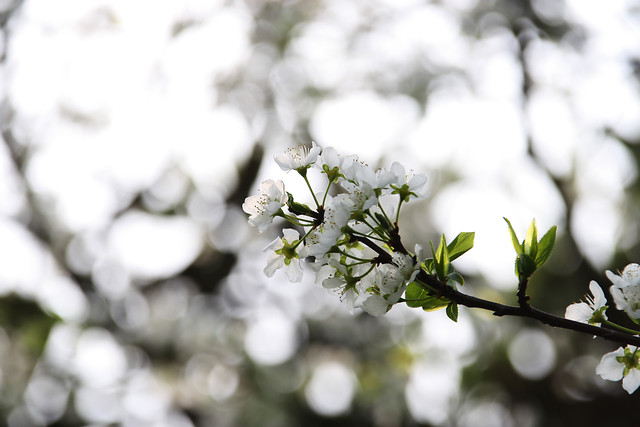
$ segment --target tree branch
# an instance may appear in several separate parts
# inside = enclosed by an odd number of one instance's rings
[[[417,277],[418,280],[437,290],[441,295],[458,304],[471,308],[477,308],[492,311],[495,316],[512,316],[530,318],[550,326],[571,330],[601,337],[607,340],[626,345],[640,346],[640,336],[632,335],[622,332],[575,321],[554,315],[532,307],[527,303],[525,307],[521,306],[513,306],[502,304],[468,295],[460,292],[440,282],[436,277],[421,270]]]

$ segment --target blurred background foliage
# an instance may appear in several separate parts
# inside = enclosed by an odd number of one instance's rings
[[[1,16],[0,275],[0,420],[7,426],[121,425],[126,426],[531,426],[616,425],[631,420],[637,397],[595,376],[595,365],[615,344],[521,320],[493,318],[490,313],[462,310],[456,325],[442,313],[396,307],[384,318],[348,313],[337,297],[314,285],[310,273],[302,284],[289,284],[283,275],[264,278],[262,248],[278,234],[277,226],[261,235],[248,227],[240,206],[263,178],[280,178],[297,195],[295,176],[282,174],[271,159],[287,146],[314,141],[381,166],[397,161],[430,175],[430,198],[407,209],[400,224],[408,247],[462,231],[477,231],[476,248],[456,263],[467,279],[466,292],[507,303],[515,303],[512,249],[503,216],[511,218],[520,235],[534,216],[543,230],[557,223],[560,237],[552,260],[533,279],[530,292],[534,306],[556,314],[584,296],[590,279],[608,288],[604,273],[640,260],[638,165],[640,161],[640,5],[637,1],[527,0],[353,0],[135,0],[1,0]]]

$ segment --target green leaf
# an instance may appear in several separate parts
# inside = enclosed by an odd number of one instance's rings
[[[448,280],[449,278],[449,284],[452,280],[453,281],[461,285],[461,286],[464,285],[464,279],[462,275],[459,274],[461,273],[456,272],[452,272],[447,275]]]
[[[435,259],[436,265],[435,267],[438,278],[445,282],[449,267],[450,262],[445,236],[442,234],[440,244],[435,254]]]
[[[537,232],[537,228],[535,224],[535,218],[531,223],[529,228],[527,231],[526,237],[523,245],[524,253],[534,259],[536,258],[538,247]]]
[[[535,261],[537,268],[541,267],[547,260],[550,256],[555,246],[556,232],[557,227],[553,226],[547,232],[540,240],[538,244],[538,253],[536,254]]]
[[[430,294],[430,292],[424,288],[416,281],[409,283],[409,284],[405,293],[405,299],[407,306],[415,308],[420,307],[427,311],[437,310],[443,308],[448,305],[450,301],[448,299]]]
[[[523,252],[523,247],[519,242],[516,234],[509,220],[505,217],[502,218],[507,222],[509,229],[513,246],[517,253],[518,254],[524,253]]]
[[[422,301],[429,296],[428,291],[422,287],[415,281],[410,283],[409,283],[405,292],[405,299],[407,306],[415,308],[422,306]]]
[[[457,235],[454,239],[447,247],[450,262],[459,257],[468,251],[473,247],[474,242],[475,232],[463,232]]]
[[[452,301],[447,305],[446,312],[447,315],[452,321],[457,322],[458,318],[458,308],[457,303],[456,303]]]
[[[328,165],[324,164],[323,166],[323,170],[325,174],[326,174],[329,181],[330,182],[335,182],[337,181],[339,177],[343,176],[340,172],[338,167],[333,167],[335,168],[331,169],[330,170]]]

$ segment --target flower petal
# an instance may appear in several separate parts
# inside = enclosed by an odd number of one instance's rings
[[[623,388],[631,395],[640,385],[640,370],[634,368],[625,376],[622,382]]]
[[[593,312],[587,304],[583,302],[580,302],[569,305],[566,309],[565,314],[565,318],[575,321],[584,323],[588,323],[592,316]]]
[[[624,356],[624,350],[621,346],[619,349],[613,352],[608,353],[603,356],[600,363],[596,368],[596,374],[600,375],[603,379],[613,381],[620,381],[623,377],[624,365],[617,360],[617,356]]]
[[[607,302],[605,295],[599,284],[595,281],[592,280],[590,283],[589,288],[594,298],[594,310],[596,310],[603,307]]]
[[[288,266],[285,271],[289,281],[294,282],[301,282],[303,275],[303,271],[300,265],[299,260],[293,258]]]
[[[287,228],[283,230],[283,235],[285,240],[290,244],[291,244],[296,240],[298,240],[300,235],[299,235],[298,231],[297,231],[293,229]]]
[[[364,302],[362,306],[363,310],[368,313],[374,316],[380,316],[385,314],[388,310],[389,304],[387,300],[382,297],[378,295],[370,295]]]
[[[275,271],[284,266],[284,257],[276,254],[272,254],[268,259],[267,266],[263,269],[264,273],[267,277],[271,277],[274,275]]]

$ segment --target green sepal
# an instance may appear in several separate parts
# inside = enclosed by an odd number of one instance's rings
[[[608,306],[604,306],[598,309],[599,310],[594,311],[591,317],[588,321],[589,324],[597,324],[599,325],[603,323],[607,320],[607,317],[605,313],[606,311],[609,307]]]
[[[323,167],[323,171],[327,176],[329,182],[335,182],[337,181],[339,177],[343,177],[343,176],[340,172],[338,167],[335,167],[332,169],[329,168],[328,165],[324,164]]]
[[[457,322],[458,318],[458,306],[456,302],[452,301],[447,305],[446,309],[446,313],[447,315],[452,321]]]
[[[537,253],[535,257],[535,263],[538,269],[545,263],[550,256],[553,251],[555,245],[556,235],[556,231],[557,227],[553,225],[545,234],[538,243],[538,248]]]
[[[473,247],[474,242],[475,232],[460,232],[447,247],[448,252],[449,260],[452,261],[456,259],[468,251]]]
[[[512,226],[510,221],[505,217],[502,218],[507,222],[509,229],[513,246],[517,254],[519,254],[523,253],[523,245],[520,244],[516,234]]]
[[[415,193],[410,191],[408,184],[404,184],[400,187],[395,185],[390,185],[393,189],[392,194],[397,194],[399,195],[401,200],[405,202],[409,202],[410,198],[412,195],[416,197],[418,197]]]

